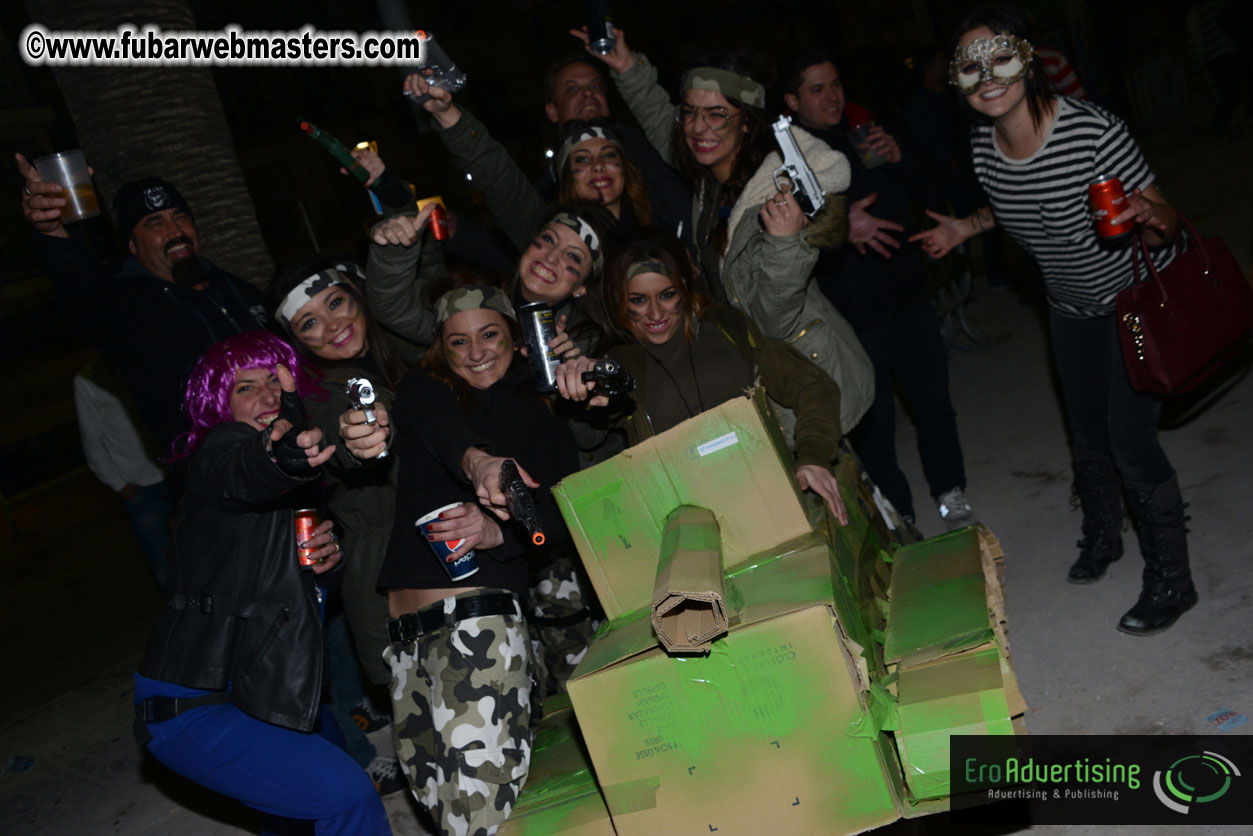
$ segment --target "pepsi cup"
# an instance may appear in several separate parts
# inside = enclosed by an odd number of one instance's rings
[[[441,507],[419,518],[415,524],[419,528],[421,537],[427,541],[453,582],[462,580],[476,573],[479,569],[475,552],[473,548],[452,563],[446,559],[465,543],[465,539],[446,541],[437,541],[428,539],[428,530],[430,525],[438,520],[440,514],[464,503],[456,502]]]

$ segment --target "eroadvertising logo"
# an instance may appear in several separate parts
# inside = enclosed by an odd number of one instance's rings
[[[1192,810],[1191,805],[1199,805],[1217,801],[1223,797],[1231,787],[1233,777],[1242,777],[1239,769],[1231,760],[1216,752],[1206,751],[1199,755],[1188,755],[1180,758],[1164,771],[1155,771],[1153,779],[1153,789],[1159,801],[1170,810],[1186,815]]]
[[[1180,824],[1253,824],[1253,793],[1239,792],[1239,781],[1253,764],[1253,738],[1246,736],[1089,736],[960,736],[950,738],[950,804],[957,821],[986,824],[1164,824],[1163,816]]]

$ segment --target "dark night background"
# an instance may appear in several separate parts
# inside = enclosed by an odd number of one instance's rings
[[[417,186],[418,195],[442,194],[455,209],[487,220],[471,188],[401,93],[397,68],[292,68],[231,67],[212,71],[265,245],[275,264],[310,253],[314,236],[320,249],[364,256],[366,231],[374,218],[364,191],[294,125],[301,115],[346,142],[375,139],[384,158]],[[13,151],[32,156],[81,145],[51,71],[24,65],[16,49],[18,34],[32,20],[21,4],[4,4],[0,11],[0,149],[5,153],[0,186],[0,359],[9,382],[6,402],[22,408],[5,410],[0,422],[0,495],[13,503],[52,480],[82,469],[69,380],[91,353],[61,326],[50,287],[29,249],[29,229],[21,218]],[[908,0],[834,4],[795,0],[743,3],[643,0],[612,3],[613,16],[633,48],[652,57],[671,91],[683,67],[698,54],[721,46],[760,51],[770,65],[787,50],[822,45],[837,50],[848,100],[868,106],[889,129],[899,129],[903,104],[913,82],[905,59],[927,44],[947,48],[951,27],[976,5],[968,2]],[[579,46],[566,30],[583,22],[580,0],[514,0],[510,2],[410,2],[406,7],[413,26],[431,31],[470,79],[459,99],[508,145],[527,174],[538,175],[554,132],[542,111],[542,80],[549,63]],[[1172,136],[1183,113],[1211,108],[1208,87],[1190,65],[1183,36],[1185,5],[1162,1],[1089,3],[1078,0],[1042,0],[1025,4],[1038,18],[1043,41],[1066,51],[1091,96],[1128,119],[1137,138]],[[308,23],[325,31],[387,29],[372,3],[220,2],[189,0],[198,30],[216,30],[234,22],[246,30],[292,30]],[[104,217],[81,224],[104,251],[117,244]],[[140,26],[147,22],[143,3],[129,5],[128,19]],[[618,119],[630,119],[623,103],[611,95],[611,108]],[[145,143],[144,125],[136,124],[134,142]],[[210,260],[221,256],[205,246]]]

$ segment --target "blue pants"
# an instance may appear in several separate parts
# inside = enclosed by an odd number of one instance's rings
[[[875,398],[869,411],[848,435],[872,480],[901,514],[914,518],[912,496],[907,479],[899,467],[896,450],[895,385],[899,386],[904,403],[916,422],[920,458],[932,498],[956,487],[965,488],[964,462],[949,392],[948,361],[942,336],[931,305],[927,303],[898,315],[888,324],[854,328],[873,365],[875,373]]]
[[[146,724],[152,737],[146,748],[166,767],[200,785],[230,797],[264,813],[289,819],[312,820],[317,836],[390,836],[391,831],[383,806],[369,777],[353,759],[325,737],[286,729],[251,717],[229,703],[195,708],[169,721]],[[321,721],[324,727],[335,725],[325,710]]]

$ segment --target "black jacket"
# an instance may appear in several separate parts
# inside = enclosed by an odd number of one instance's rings
[[[55,287],[61,312],[77,334],[114,362],[124,378],[143,423],[158,444],[161,455],[169,455],[171,443],[187,428],[181,409],[187,378],[202,354],[215,343],[234,334],[266,327],[267,319],[258,289],[205,260],[207,288],[197,290],[162,280],[142,267],[134,257],[128,257],[114,274],[105,273],[86,248],[73,239],[35,235],[36,251]]]
[[[925,199],[930,172],[923,159],[904,146],[900,136],[895,136],[902,145],[902,161],[896,164],[885,163],[874,169],[866,169],[847,137],[848,121],[826,130],[806,129],[849,159],[851,183],[846,196],[850,205],[873,192],[878,196],[866,211],[871,215],[901,224],[906,231],[892,234],[902,243],[889,260],[867,247],[863,256],[850,242],[836,248],[822,248],[814,274],[821,289],[855,329],[884,325],[928,302],[929,292],[920,247],[905,240],[912,232],[910,218],[910,198]]]
[[[462,475],[460,462],[465,450],[476,445],[495,455],[513,457],[542,485],[532,492],[547,535],[545,553],[569,537],[550,488],[579,467],[574,439],[565,421],[553,415],[532,387],[527,362],[517,355],[505,377],[485,390],[473,392],[464,410],[447,384],[420,371],[409,374],[400,385],[391,419],[397,431],[393,447],[400,466],[394,524],[379,582],[380,587],[422,589],[484,586],[511,590],[525,600],[527,593],[527,559],[534,550],[519,522],[500,523],[505,542],[496,548],[476,550],[480,572],[460,582],[452,582],[415,526],[415,520],[435,509],[454,502],[477,503],[478,499]]]
[[[305,478],[288,475],[272,462],[264,448],[262,434],[241,422],[230,422],[214,426],[191,461],[188,484],[173,537],[167,606],[154,625],[139,671],[144,676],[193,688],[211,690],[231,689],[231,703],[262,721],[306,732],[312,730],[318,715],[322,683],[323,652],[319,609],[313,575],[298,566],[293,518],[296,505],[289,493],[295,487],[318,477],[312,469]]]

